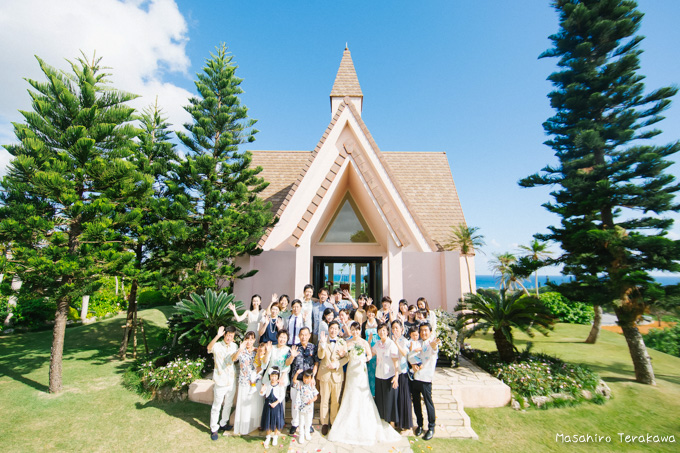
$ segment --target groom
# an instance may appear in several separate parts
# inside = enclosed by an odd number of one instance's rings
[[[329,337],[327,341],[325,333],[320,333],[319,340],[318,351],[317,355],[320,360],[318,376],[320,383],[320,394],[321,398],[320,409],[320,418],[322,425],[322,435],[327,435],[329,430],[329,402],[330,404],[330,424],[333,423],[338,412],[341,389],[344,376],[342,367],[348,362],[346,342],[337,336],[341,328],[336,320],[329,324]]]

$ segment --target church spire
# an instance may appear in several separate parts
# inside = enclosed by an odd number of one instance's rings
[[[343,55],[330,96],[332,113],[333,116],[343,98],[349,97],[359,112],[362,111],[363,95],[354,66],[351,56],[346,44]]]

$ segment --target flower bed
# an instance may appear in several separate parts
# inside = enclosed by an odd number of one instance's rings
[[[600,404],[604,402],[610,395],[609,389],[600,379],[598,374],[584,366],[569,363],[548,355],[526,351],[520,354],[516,362],[512,363],[501,363],[497,352],[488,352],[466,348],[463,353],[483,369],[509,386],[513,394],[513,406],[517,409],[532,406],[544,408],[577,404],[587,400]]]

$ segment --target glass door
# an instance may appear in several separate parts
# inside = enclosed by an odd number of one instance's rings
[[[349,291],[356,300],[361,294],[366,294],[375,301],[379,302],[382,295],[382,279],[381,270],[382,258],[378,257],[313,257],[313,282],[316,289],[326,287],[332,290],[336,288]]]

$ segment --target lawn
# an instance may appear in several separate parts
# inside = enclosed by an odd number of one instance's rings
[[[85,451],[89,452],[140,451],[184,452],[191,451],[215,451],[262,452],[261,438],[221,438],[215,442],[210,440],[208,425],[210,406],[191,402],[159,403],[146,400],[122,387],[122,374],[131,361],[122,362],[114,358],[122,336],[123,315],[96,323],[67,329],[66,334],[63,377],[64,391],[56,396],[47,393],[49,360],[52,332],[46,331],[0,337],[0,412],[2,416],[0,448],[6,452],[49,451]],[[171,306],[139,312],[145,322],[150,343],[156,344]],[[278,447],[269,451],[287,451],[287,447]]]
[[[49,354],[52,331],[35,332],[0,338],[0,412],[3,416],[0,445],[3,451],[165,451],[263,451],[260,438],[221,438],[216,442],[210,441],[208,432],[209,406],[190,402],[160,403],[149,401],[123,388],[121,376],[128,364],[114,358],[122,335],[122,315],[96,323],[67,329],[64,366],[64,392],[58,395],[47,394]],[[615,398],[603,406],[588,404],[573,408],[518,412],[509,408],[491,409],[467,409],[473,427],[479,435],[480,441],[434,439],[428,443],[414,442],[415,453],[443,452],[462,451],[527,452],[542,451],[679,451],[678,444],[628,444],[619,441],[619,431],[628,435],[652,434],[673,435],[680,440],[680,359],[651,350],[659,385],[653,387],[636,384],[624,339],[620,335],[605,331],[596,345],[582,344],[589,327],[560,324],[549,338],[536,337],[534,348],[574,362],[586,364],[597,370],[613,390]],[[170,307],[141,311],[147,325],[150,342],[157,345]],[[611,436],[611,443],[563,444],[554,442],[556,433]],[[476,348],[493,349],[491,337],[479,336],[471,341]],[[287,438],[282,447],[270,447],[269,451],[288,451]],[[523,348],[527,338],[518,334],[518,347]]]

